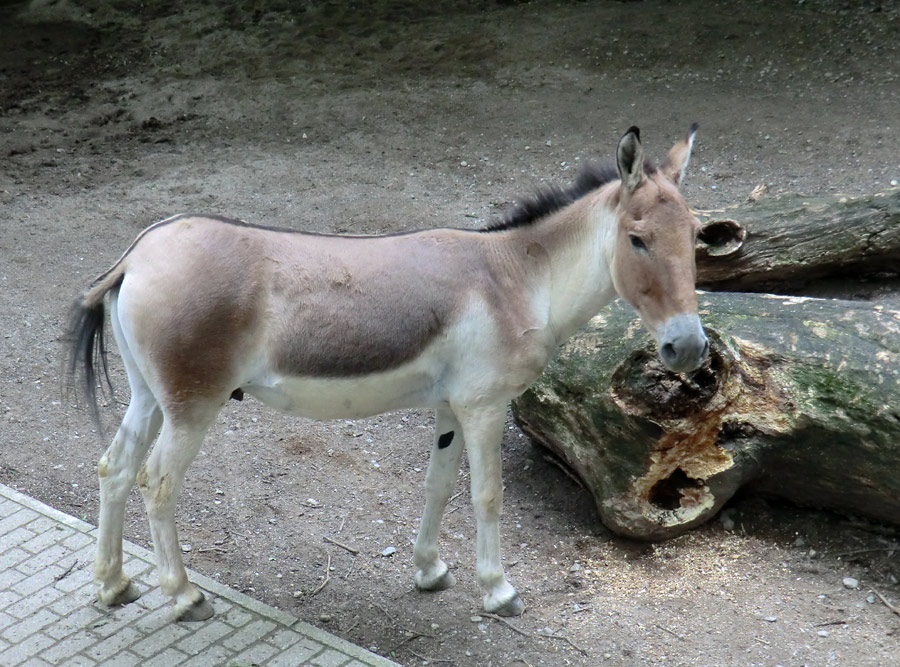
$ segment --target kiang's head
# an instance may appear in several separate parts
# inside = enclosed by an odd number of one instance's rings
[[[629,128],[617,146],[617,168],[621,179],[617,207],[617,228],[612,260],[612,277],[617,293],[638,311],[644,324],[657,341],[661,360],[673,372],[687,372],[697,369],[708,356],[709,344],[697,314],[695,247],[700,225],[681,196],[679,187],[689,160],[697,125],[693,124],[686,138],[673,146],[659,170],[645,163],[638,127]]]

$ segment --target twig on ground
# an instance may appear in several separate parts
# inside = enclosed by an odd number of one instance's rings
[[[434,638],[434,635],[428,635],[430,634],[408,631],[409,635],[399,642],[392,650],[395,651],[408,642],[423,637]]]
[[[563,635],[554,634],[545,636],[552,639],[559,639],[565,641],[576,650],[585,656],[589,656],[588,651],[579,646],[572,641],[569,637]]]
[[[464,492],[460,491],[451,496],[448,500],[446,504],[448,506]],[[460,506],[455,506],[446,511],[444,515],[445,516],[454,512],[460,509]]]
[[[852,556],[860,554],[871,553],[886,551],[895,551],[900,550],[900,544],[894,546],[863,549],[834,554],[834,556],[839,558],[843,557]]]
[[[755,640],[765,645],[770,646],[771,646],[771,643],[763,639],[758,637],[754,637]]]
[[[492,613],[482,612],[479,614],[484,617],[490,618],[501,622],[507,626],[514,631],[520,634],[527,637],[532,637],[532,634],[521,629],[510,623],[506,618]]]
[[[878,590],[872,588],[871,590],[883,603],[891,611],[896,615],[900,616],[900,609],[887,600]]]
[[[356,549],[335,540],[327,536],[323,536],[323,540],[327,542],[335,545],[344,549],[354,555],[358,555],[359,551]]]
[[[61,580],[70,574],[77,564],[79,562],[76,560],[74,560],[67,570],[60,574],[55,577],[55,581],[59,581]]]
[[[311,597],[316,595],[329,583],[330,579],[331,560],[331,556],[329,553],[327,557],[327,562],[325,572],[325,577],[322,583],[311,593]]]
[[[444,659],[436,658],[425,656],[409,648],[410,653],[422,660],[431,663],[442,663],[455,664],[455,661],[451,659]]]
[[[579,488],[584,489],[585,487],[579,478],[575,475],[561,462],[554,457],[548,455],[544,455],[543,458],[548,462],[556,466],[568,477],[576,483]]]
[[[346,520],[346,516],[344,517],[343,517],[340,525],[337,531],[335,532],[339,533],[341,532],[344,526]]]
[[[835,620],[837,621],[823,622],[825,623],[815,624],[814,627],[822,627],[838,625],[846,625],[850,621],[844,620]]]
[[[388,618],[392,625],[396,625],[395,619],[393,615],[389,612],[381,605],[378,603],[374,603],[375,608],[376,607]]]
[[[654,622],[654,626],[664,631],[681,640],[684,640],[684,637],[680,635],[668,628]]]
[[[214,546],[212,547],[204,547],[197,550],[200,553],[213,552],[213,551],[218,553],[225,554],[230,553],[225,549],[220,547]]]
[[[392,450],[380,458],[375,460],[379,465],[383,462],[392,457],[396,454],[396,453],[397,452]]]

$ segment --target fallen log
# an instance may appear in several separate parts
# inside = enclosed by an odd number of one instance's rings
[[[834,196],[809,198],[794,194],[769,197],[718,211],[702,211],[698,213],[702,226],[697,248],[698,284],[704,289],[742,291],[766,291],[795,294],[811,281],[826,277],[852,276],[857,277],[900,273],[900,189],[894,189],[863,197]]]
[[[701,314],[712,344],[708,363],[689,377],[669,373],[658,360],[654,344],[628,307],[615,303],[565,346],[538,381],[513,404],[513,415],[525,433],[557,454],[577,473],[594,496],[602,522],[618,534],[652,540],[673,537],[710,519],[742,486],[806,505],[833,509],[900,524],[900,311],[866,303],[753,294],[701,293]]]

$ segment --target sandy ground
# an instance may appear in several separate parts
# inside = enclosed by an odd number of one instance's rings
[[[96,462],[105,445],[83,412],[60,399],[59,337],[70,301],[149,224],[174,213],[196,210],[305,230],[372,233],[436,226],[482,227],[517,197],[546,182],[566,183],[584,159],[609,157],[619,136],[633,123],[642,127],[646,148],[658,159],[695,119],[702,124],[684,194],[697,209],[741,202],[758,183],[777,191],[861,194],[883,189],[900,176],[900,15],[889,2],[499,2],[256,2],[3,1],[0,13],[0,481],[91,522],[98,518]],[[413,591],[412,543],[423,503],[422,487],[434,419],[426,412],[396,413],[368,420],[320,423],[282,416],[250,400],[227,406],[190,471],[177,517],[189,566],[406,665],[900,665],[900,620],[871,590],[900,605],[897,531],[834,515],[744,497],[731,505],[726,518],[665,544],[638,544],[615,538],[600,525],[590,496],[511,425],[503,444],[507,503],[503,525],[505,565],[529,608],[507,625],[482,616],[474,578],[473,529],[465,466],[441,538],[460,583],[454,590],[426,595]],[[117,399],[104,409],[105,429],[112,433],[127,401],[127,382],[113,354]],[[128,503],[127,537],[148,546],[146,515],[136,492]],[[358,556],[323,540],[326,536],[354,548]],[[330,580],[320,588],[330,556]]]

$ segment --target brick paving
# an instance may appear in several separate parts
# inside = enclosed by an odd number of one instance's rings
[[[256,664],[277,667],[390,667],[396,663],[349,643],[190,570],[190,579],[207,593],[217,614],[212,619],[201,623],[171,623],[168,604],[157,584],[152,552],[125,541],[125,571],[143,591],[140,600],[123,607],[109,608],[97,603],[91,571],[96,539],[96,528],[0,484],[0,666],[44,667],[52,664],[62,667],[126,667],[133,664],[145,667],[249,667]]]

